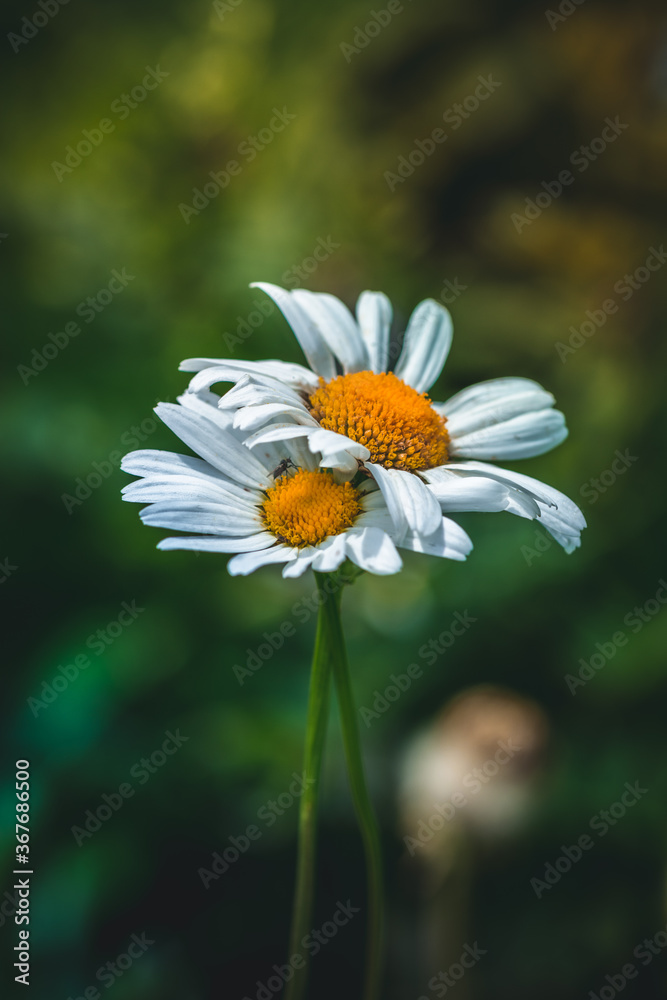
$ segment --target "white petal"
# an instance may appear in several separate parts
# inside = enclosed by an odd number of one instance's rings
[[[536,498],[540,509],[539,521],[568,552],[579,546],[581,532],[586,526],[585,517],[576,504],[566,495],[544,483],[520,473],[479,462],[462,462],[462,468],[481,474],[498,477],[502,476],[503,480],[520,490],[527,490]]]
[[[222,504],[163,501],[154,503],[140,511],[141,520],[147,525],[167,528],[171,530],[184,531],[235,537],[248,535],[261,529],[261,520],[256,514],[232,509]]]
[[[191,475],[206,479],[211,478],[220,481],[224,481],[224,475],[202,459],[190,456],[154,449],[142,449],[128,453],[121,461],[121,470],[132,475],[147,476],[154,475]]]
[[[341,301],[332,295],[324,293],[315,293],[302,289],[296,289],[290,294],[300,307],[310,316],[331,351],[340,362],[345,373],[367,370],[369,366],[367,350],[359,329],[351,313]]]
[[[177,397],[178,404],[193,413],[203,416],[205,420],[209,421],[225,432],[233,434],[233,428],[232,415],[219,409],[217,404],[220,398],[212,393],[193,393],[189,391]],[[212,405],[207,396],[216,400],[215,405]]]
[[[311,454],[322,453],[320,467],[339,470],[348,476],[357,472],[358,468],[357,456],[362,459],[369,457],[370,453],[364,446],[342,435],[323,429],[318,426],[312,427],[290,424],[276,424],[251,434],[245,441],[246,447],[253,449],[268,442],[293,441],[302,437],[307,443]],[[302,457],[301,461],[294,463],[306,468],[311,468],[313,463],[306,463]]]
[[[402,548],[417,552],[459,560],[464,560],[472,548],[472,542],[464,530],[453,521],[447,518],[441,518],[437,529],[433,534],[426,536],[409,533],[397,544]],[[395,535],[395,527],[387,509],[383,502],[379,506],[376,498],[382,494],[375,493],[364,499],[363,506],[371,508],[364,511],[357,519],[354,527],[376,527],[381,529],[392,537]]]
[[[209,482],[221,483],[226,491],[239,497],[253,499],[256,495],[256,488],[242,487],[203,459],[154,449],[145,449],[132,452],[125,456],[121,463],[121,469],[129,474],[150,477],[160,477],[185,475]]]
[[[367,349],[370,370],[376,373],[385,372],[387,368],[391,325],[393,312],[391,303],[387,296],[380,292],[364,291],[360,296],[357,302],[356,309],[357,322]]]
[[[179,365],[179,370],[190,372],[196,372],[206,368],[224,363],[226,359],[204,358],[190,358],[182,361]]]
[[[561,544],[566,544],[561,540],[566,537],[572,540],[576,540],[574,547],[580,546],[580,536],[582,528],[578,528],[574,526],[571,520],[567,515],[557,511],[555,512],[550,509],[542,509],[539,521],[545,529],[558,539]]]
[[[164,539],[158,543],[157,548],[163,550],[194,550],[220,553],[249,552],[265,549],[275,544],[276,540],[274,535],[268,532],[260,532],[247,537],[224,538],[211,536],[192,537],[188,536],[172,537]]]
[[[259,445],[272,442],[283,441],[287,441],[300,438],[306,438],[313,433],[316,428],[303,426],[290,423],[286,424],[273,424],[267,428],[262,429],[250,435],[245,439],[244,443],[247,448],[253,449]]]
[[[543,521],[544,526],[554,538],[564,549],[567,554],[572,553],[581,546],[581,538],[579,533],[575,535],[563,534],[552,526],[547,525]]]
[[[279,545],[257,552],[246,552],[236,556],[229,561],[227,568],[230,575],[247,575],[264,565],[289,562],[295,558],[298,550],[284,545]]]
[[[212,368],[224,369],[224,373],[218,378],[214,378],[208,383],[213,385],[217,381],[228,381],[235,382],[246,374],[262,375],[271,377],[291,386],[311,385],[316,387],[318,383],[318,378],[313,372],[301,365],[277,360],[254,361],[227,359],[193,358],[182,361],[178,370],[189,372],[199,372]]]
[[[317,547],[317,551],[312,563],[313,569],[319,572],[331,572],[338,568],[347,557],[346,532],[338,535],[327,538]]]
[[[338,481],[351,480],[359,470],[359,466],[356,460],[345,450],[340,452],[331,452],[321,458],[320,463],[321,468],[330,470],[343,479]]]
[[[452,438],[457,438],[465,434],[506,421],[521,414],[548,408],[554,405],[554,397],[538,384],[526,379],[495,379],[500,385],[489,382],[463,390],[449,401],[435,408],[447,418],[447,430]],[[453,409],[449,408],[453,401]]]
[[[381,508],[368,510],[359,515],[355,522],[355,527],[379,527],[393,538],[397,537],[396,527],[384,503]]]
[[[410,531],[419,534],[430,535],[437,529],[442,517],[439,504],[428,486],[422,482],[417,475],[402,470],[386,469],[377,464],[367,463],[366,467],[371,471],[384,496],[388,508],[396,527],[398,542]]]
[[[453,333],[453,328],[450,314],[443,306],[434,300],[428,299],[419,304],[411,315],[405,335],[403,348],[394,373],[419,392],[427,391],[440,375],[450,349]]]
[[[258,447],[255,453],[260,460],[269,471],[269,478],[273,479],[273,471],[278,469],[282,462],[287,458],[293,459],[291,448],[287,448],[284,444],[275,444],[267,443]]]
[[[271,459],[268,463],[272,480],[275,471],[284,460],[289,459],[298,468],[313,471],[319,468],[319,458],[308,448],[307,437],[315,428],[292,424],[274,424],[267,428],[262,429],[247,437],[244,442],[245,446],[268,457],[268,450],[271,449]]]
[[[284,579],[297,578],[303,575],[312,565],[317,552],[317,547],[309,546],[299,550],[296,558],[288,563],[285,567],[282,574]]]
[[[363,493],[362,506],[366,511],[380,509],[387,510],[386,501],[381,491],[377,488],[373,489],[372,487],[377,485],[372,480],[368,480],[367,485],[369,488]]]
[[[290,406],[283,403],[267,403],[265,404],[241,407],[234,415],[234,427],[243,430],[253,430],[268,423],[272,420],[282,418],[293,421],[298,424],[317,427],[317,422],[304,406]]]
[[[182,476],[153,476],[137,480],[125,486],[121,491],[123,500],[127,501],[145,503],[168,501],[191,503],[205,502],[225,504],[228,508],[245,511],[250,514],[255,511],[260,502],[261,493],[249,493],[242,497],[226,488],[216,479],[184,475]]]
[[[218,404],[221,409],[236,409],[242,406],[251,406],[269,403],[282,403],[288,405],[305,405],[299,393],[282,383],[274,379],[244,375],[225,395],[221,397]]]
[[[285,392],[290,392],[312,388],[313,384],[318,384],[316,376],[301,366],[296,366],[299,370],[298,379],[291,375],[288,365],[284,378],[279,378],[274,374],[269,374],[257,368],[251,368],[252,362],[239,362],[235,365],[227,362],[205,368],[194,375],[189,384],[188,393],[200,394],[218,383],[231,383],[236,384],[250,380],[259,384],[283,388]],[[277,362],[256,362],[257,366],[277,366]]]
[[[459,561],[464,560],[473,548],[473,544],[466,532],[455,522],[447,518],[442,518],[441,523],[436,531],[429,536],[415,535],[409,535],[398,544],[402,547],[415,552],[434,555]]]
[[[280,450],[282,456],[290,459],[297,468],[315,472],[319,467],[318,456],[313,453],[308,446],[307,439],[296,437],[281,443],[276,443],[274,447]]]
[[[458,461],[426,471],[422,474],[430,482],[438,482],[453,476],[476,476],[483,473],[484,477],[501,483],[509,488],[514,492],[522,494],[542,505],[555,506],[548,496],[548,487],[543,491],[537,492],[535,488],[528,489],[513,478],[509,481],[506,471],[487,463],[471,461]],[[537,480],[532,480],[536,487],[540,485]]]
[[[194,394],[188,389],[187,391],[176,398],[179,402],[187,397],[195,396],[200,402],[205,403],[214,410],[220,405],[221,396],[210,389],[204,389]]]
[[[360,529],[354,528],[348,531],[345,535],[347,551],[351,560],[362,569],[378,575],[389,575],[399,572],[402,567],[402,561],[391,538],[378,527],[366,527]]]
[[[471,476],[467,477],[455,477],[449,480],[430,483],[430,488],[437,499],[443,512],[470,511],[498,512],[507,509],[510,496],[508,487],[496,481],[480,476]],[[528,498],[531,505],[532,516],[539,515],[539,508],[536,502]]]
[[[510,483],[500,475],[495,475],[485,472],[482,478],[487,482],[491,482],[502,488],[504,499],[503,505],[494,509],[505,510],[532,519],[540,514],[539,498],[529,491]],[[479,480],[480,474],[465,468],[469,463],[452,463],[445,466],[437,467],[422,473],[425,479],[434,487],[437,494],[445,493],[455,479],[462,480],[468,478]],[[459,506],[459,510],[470,509]]]
[[[267,470],[245,447],[230,434],[218,428],[215,423],[204,417],[196,415],[189,410],[176,404],[160,403],[155,409],[156,413],[173,432],[199,455],[215,467],[244,485],[257,487],[268,483]]]
[[[547,502],[551,503],[562,517],[566,518],[567,522],[575,529],[583,530],[586,526],[586,520],[581,510],[569,497],[552,487],[536,479],[514,471],[487,465],[481,462],[467,462],[465,467],[473,467],[481,472],[489,471],[502,475],[505,479],[531,491],[537,496],[544,497]]]
[[[313,450],[321,452],[326,457],[344,450],[354,457],[364,461],[370,457],[370,451],[363,445],[339,433],[318,427],[308,435],[309,444]]]
[[[273,284],[262,282],[255,282],[249,286],[258,288],[271,297],[283,314],[293,331],[313,371],[328,381],[336,375],[335,360],[319,328],[314,322],[312,316],[299,304],[291,293]]]
[[[473,384],[450,397],[445,403],[433,403],[434,407],[440,412],[449,417],[474,404],[483,404],[489,401],[502,399],[506,396],[531,389],[542,389],[538,382],[522,377],[502,377]]]
[[[545,508],[544,499],[535,495],[530,491],[508,481],[500,475],[494,475],[490,473],[484,473],[484,479],[491,481],[502,486],[505,492],[505,501],[503,507],[497,508],[531,520],[540,516]],[[448,485],[450,480],[444,480],[442,476],[453,475],[462,478],[468,477],[479,480],[480,474],[469,471],[460,472],[458,464],[451,464],[447,468],[443,467],[428,471],[427,475],[429,482],[436,484],[436,489],[443,484]],[[549,506],[548,500],[545,506]]]
[[[450,439],[449,452],[452,457],[468,457],[481,459],[504,460],[534,457],[554,448],[566,438],[568,433],[562,412],[551,409],[542,410],[523,414],[498,424]]]

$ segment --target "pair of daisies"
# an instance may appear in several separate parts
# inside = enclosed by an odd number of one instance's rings
[[[446,515],[458,511],[508,512],[539,521],[569,553],[579,546],[585,519],[576,505],[562,493],[530,477],[487,463],[536,456],[560,444],[567,435],[563,414],[553,409],[554,397],[531,379],[503,377],[471,386],[442,403],[433,403],[426,393],[441,373],[452,343],[452,323],[448,311],[433,299],[421,302],[411,315],[396,366],[389,371],[392,307],[385,294],[366,291],[359,297],[355,317],[335,296],[256,283],[277,304],[296,335],[309,367],[272,360],[258,362],[202,358],[183,361],[181,370],[196,373],[177,404],[161,403],[155,409],[160,418],[198,457],[149,449],[132,452],[123,459],[122,470],[140,477],[123,489],[124,499],[147,504],[140,513],[143,523],[192,534],[165,538],[158,547],[234,554],[227,567],[232,574],[247,574],[265,564],[283,564],[283,577],[297,577],[309,568],[330,573],[348,559],[362,569],[377,574],[394,574],[403,567],[398,548],[459,560],[465,559],[473,544],[464,530]],[[222,397],[211,389],[221,383],[234,383]]]

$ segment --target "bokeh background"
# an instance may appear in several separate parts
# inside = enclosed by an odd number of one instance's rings
[[[664,578],[665,270],[636,272],[665,237],[667,150],[667,19],[657,2],[542,5],[518,2],[407,2],[376,32],[387,6],[253,0],[219,3],[78,1],[51,10],[8,0],[2,13],[4,119],[0,250],[4,299],[2,604],[3,608],[2,791],[2,993],[12,995],[13,768],[19,758],[31,761],[33,997],[75,1000],[93,986],[119,1000],[253,998],[286,957],[298,805],[286,809],[247,852],[205,888],[201,875],[299,772],[314,615],[304,612],[313,581],[283,582],[276,569],[231,581],[222,557],[155,551],[161,532],[140,526],[136,507],[120,503],[119,455],[136,446],[179,448],[151,413],[157,399],[174,399],[187,385],[177,363],[189,356],[301,359],[295,342],[278,311],[244,327],[262,295],[247,286],[255,279],[330,291],[352,305],[362,288],[383,289],[393,298],[399,333],[415,303],[428,295],[448,302],[456,324],[454,346],[434,398],[487,378],[510,374],[535,378],[551,389],[568,418],[571,437],[556,452],[520,465],[579,500],[589,522],[580,551],[567,557],[535,524],[502,514],[460,516],[476,547],[466,565],[412,557],[396,579],[363,578],[346,597],[345,616],[358,703],[365,706],[413,661],[424,666],[423,677],[362,732],[372,787],[381,818],[390,906],[390,967],[384,997],[400,999],[445,995],[429,981],[446,965],[425,966],[419,929],[435,896],[462,918],[452,926],[487,952],[451,993],[480,999],[597,995],[628,961],[639,968],[625,995],[664,997],[667,957],[658,945],[648,966],[633,958],[634,947],[665,929],[665,649],[667,614],[656,595]],[[454,696],[479,684],[501,685],[544,713],[550,737],[531,766],[530,809],[510,832],[458,823],[467,876],[450,894],[406,852],[396,793],[405,748]],[[333,711],[324,785],[315,927],[330,919],[339,900],[364,908],[363,864]],[[351,920],[313,961],[312,996],[360,995],[364,916]],[[531,883],[637,780],[649,791],[540,899]],[[432,667],[419,658],[419,648],[447,628],[457,610],[478,620]],[[79,846],[72,831],[128,780],[136,793]],[[296,631],[242,686],[233,672],[285,621]],[[629,640],[574,694],[566,681],[621,629]],[[197,215],[181,209],[233,158],[243,169]],[[398,184],[385,177],[438,127],[448,137]],[[568,167],[575,180],[530,222],[512,220]],[[155,941],[123,974],[96,980],[97,970],[125,953],[134,933]],[[136,766],[177,729],[188,740],[142,783]],[[442,120],[489,75],[500,84],[467,118]],[[114,125],[79,163],[65,153],[106,117]],[[607,148],[570,163],[617,116],[626,127]],[[569,338],[610,298],[618,308],[588,337]],[[263,132],[254,158],[243,144],[268,127],[277,109],[295,117],[279,132]],[[124,601],[143,609],[126,628],[114,627]],[[157,66],[166,75],[152,91],[132,91]],[[133,276],[118,294],[105,293],[113,270]],[[65,685],[66,669],[82,654],[91,664]],[[95,633],[111,624],[112,643],[97,646]],[[65,342],[66,324],[78,321],[81,333]]]

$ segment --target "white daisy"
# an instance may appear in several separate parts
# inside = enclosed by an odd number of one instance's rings
[[[297,577],[309,568],[322,572],[333,572],[347,559],[368,572],[384,575],[399,572],[403,564],[395,546],[457,560],[465,559],[473,544],[460,526],[441,514],[434,530],[423,536],[412,532],[399,536],[382,494],[369,478],[359,487],[353,486],[347,473],[320,467],[321,458],[301,440],[258,446],[252,452],[244,445],[246,432],[233,429],[231,413],[218,408],[219,397],[211,392],[183,395],[177,404],[161,403],[154,409],[161,419],[198,457],[148,449],[131,452],[123,460],[121,469],[140,478],[123,488],[124,499],[149,504],[139,513],[144,524],[197,534],[165,538],[157,546],[162,549],[183,549],[235,554],[227,566],[232,575],[245,575],[268,563],[284,564],[283,577]]]
[[[267,283],[255,283],[275,301],[292,328],[311,367],[277,361],[253,362],[205,358],[184,360],[180,370],[196,372],[189,389],[196,394],[224,381],[237,383],[218,404],[233,415],[233,427],[249,434],[244,443],[251,448],[275,442],[304,440],[321,456],[320,465],[351,477],[363,465],[379,485],[400,537],[431,534],[444,510],[507,511],[528,518],[537,518],[568,553],[577,548],[586,522],[579,508],[565,495],[539,481],[487,462],[527,458],[541,454],[561,443],[568,436],[563,414],[554,409],[554,397],[536,382],[525,378],[501,378],[473,385],[442,403],[433,403],[426,393],[444,366],[452,342],[452,323],[448,311],[433,299],[421,302],[410,317],[401,352],[393,371],[389,371],[391,306],[385,294],[365,291],[358,300],[355,319],[345,305],[333,296],[302,290],[288,291]]]

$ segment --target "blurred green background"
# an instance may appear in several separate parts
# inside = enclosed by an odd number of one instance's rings
[[[590,523],[580,551],[568,557],[531,522],[500,514],[460,516],[476,547],[466,565],[414,557],[396,579],[363,578],[345,598],[345,619],[359,705],[367,705],[461,610],[478,623],[363,734],[374,795],[381,815],[391,910],[391,962],[385,997],[436,996],[401,932],[415,910],[400,873],[406,855],[396,816],[396,770],[406,743],[456,693],[482,682],[499,683],[540,703],[551,723],[551,743],[530,823],[514,836],[479,853],[470,902],[471,934],[489,953],[452,993],[478,998],[557,998],[598,992],[644,939],[665,928],[665,651],[667,612],[652,603],[636,633],[623,619],[654,598],[666,573],[662,440],[665,424],[665,271],[637,271],[665,236],[667,149],[667,21],[660,4],[582,3],[546,9],[530,2],[406,3],[391,16],[357,1],[319,6],[282,0],[205,3],[8,3],[3,7],[3,189],[0,222],[6,357],[2,389],[3,543],[2,851],[8,873],[13,862],[13,762],[31,761],[33,997],[73,1000],[93,985],[121,1000],[252,998],[286,956],[295,851],[296,806],[285,811],[228,871],[204,887],[200,871],[289,787],[299,763],[315,617],[302,612],[314,581],[283,582],[276,568],[231,581],[223,557],[155,551],[162,532],[140,526],[136,507],[120,503],[119,455],[138,446],[185,450],[151,415],[157,399],[174,399],[188,383],[176,366],[186,356],[301,359],[287,324],[275,310],[248,335],[244,326],[262,296],[247,286],[256,279],[334,292],[351,306],[363,288],[384,289],[394,302],[398,331],[420,298],[443,298],[454,316],[455,343],[434,399],[479,380],[509,374],[535,378],[552,390],[569,421],[570,439],[554,453],[519,465],[577,499]],[[334,712],[323,794],[317,928],[348,898],[363,907],[363,859],[347,790]],[[589,828],[590,819],[638,779],[650,792],[539,901],[529,882]],[[360,996],[364,919],[356,918],[313,961],[312,997]],[[242,686],[232,670],[286,620],[297,632]],[[574,695],[564,681],[621,629],[630,640]],[[135,793],[78,846],[72,831],[127,781]],[[13,995],[11,873],[1,907],[2,993]],[[656,955],[625,995],[664,997],[667,957]],[[101,982],[95,974],[144,932],[154,943],[122,973]],[[243,169],[196,214],[182,210],[232,159]],[[399,183],[386,177],[439,127],[448,137]],[[177,729],[188,740],[142,781],[142,764]],[[490,74],[500,85],[465,118],[452,111]],[[617,115],[626,127],[606,149],[591,143]],[[544,189],[569,167],[574,179],[550,205]],[[124,628],[112,624],[133,600],[142,610]],[[532,222],[512,221],[542,191]],[[295,116],[279,131],[269,129],[276,110]],[[572,335],[588,319],[598,316],[593,336]],[[634,459],[612,473],[617,450]],[[127,277],[109,292],[113,269]]]

